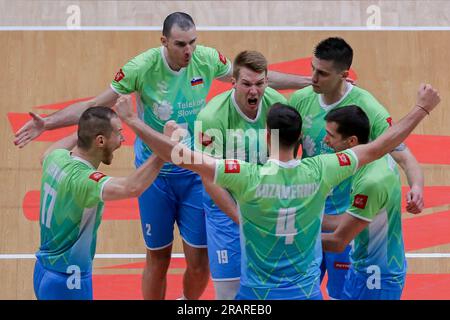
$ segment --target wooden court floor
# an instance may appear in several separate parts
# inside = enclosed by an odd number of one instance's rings
[[[403,214],[403,228],[409,267],[404,299],[450,299],[450,131],[449,76],[446,70],[448,63],[444,53],[450,50],[450,31],[265,31],[199,32],[199,43],[217,48],[231,60],[240,50],[251,49],[260,51],[268,58],[272,69],[293,73],[308,74],[312,48],[320,40],[330,36],[343,36],[354,48],[355,56],[352,68],[358,85],[368,90],[386,106],[394,120],[398,120],[414,103],[417,87],[422,82],[429,82],[441,91],[442,105],[415,130],[407,143],[421,164],[425,174],[425,211],[417,216]],[[150,47],[159,46],[159,32],[146,31],[1,31],[0,38],[3,47],[0,56],[3,66],[0,86],[1,102],[0,175],[3,183],[0,198],[0,282],[3,289],[0,293],[0,299],[34,299],[32,280],[33,254],[38,249],[39,235],[38,217],[40,176],[39,156],[51,142],[71,132],[74,128],[52,131],[20,150],[12,145],[13,134],[29,118],[27,111],[49,114],[76,100],[95,96],[107,87],[117,70],[129,59]],[[145,253],[135,199],[107,204],[102,224],[99,230],[97,251],[99,255],[94,264],[94,294],[96,299],[141,299],[140,282]],[[132,133],[127,129],[125,145],[116,152],[113,164],[100,169],[111,175],[127,175],[133,168]],[[175,258],[170,268],[167,298],[174,299],[181,294],[181,277],[185,266],[183,258]],[[203,299],[212,299],[214,295],[211,284],[204,295]],[[215,83],[210,96],[227,88]],[[180,239],[176,237],[174,253],[181,253]],[[288,96],[293,92],[285,90],[284,95]]]

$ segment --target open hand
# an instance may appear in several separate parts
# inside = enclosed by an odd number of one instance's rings
[[[29,112],[29,115],[33,118],[22,127],[15,133],[14,144],[20,148],[22,148],[31,141],[42,134],[45,130],[45,119],[32,112]]]

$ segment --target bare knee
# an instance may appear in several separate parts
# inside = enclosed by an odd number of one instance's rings
[[[167,271],[168,268],[171,260],[171,250],[167,250],[163,249],[161,250],[147,250],[146,259],[146,264],[147,268],[151,268],[153,270],[163,271]]]
[[[206,249],[203,253],[203,251],[196,252],[193,256],[188,256],[188,254],[186,254],[186,258],[187,268],[188,269],[190,273],[201,276],[202,275],[209,276],[209,262]]]

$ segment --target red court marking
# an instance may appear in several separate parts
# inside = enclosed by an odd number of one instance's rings
[[[77,127],[76,125],[68,127],[47,131],[34,140],[36,141],[49,141],[53,142],[61,139],[71,134],[76,131]],[[15,113],[11,112],[7,114],[13,133],[17,132],[23,125],[31,119],[31,116],[27,113]],[[82,98],[53,104],[37,106],[33,107],[33,109],[48,109],[59,110],[64,108],[74,103],[88,100],[93,98],[89,97],[87,98]],[[124,145],[131,145],[134,143],[135,135],[133,131],[125,124],[123,124],[123,133],[125,140]],[[136,99],[134,94],[131,95],[133,106],[134,111],[136,111]],[[46,117],[46,114],[40,114],[41,117]]]
[[[450,211],[443,211],[445,212],[440,212],[403,220],[402,223],[403,233],[405,245],[405,249],[407,252],[431,247],[450,243]]]
[[[73,100],[52,104],[37,106],[33,107],[33,109],[46,109],[50,110],[51,109],[55,110],[59,110],[64,108],[70,105],[75,103],[89,100],[95,98],[93,97],[88,97],[84,98],[81,98]],[[135,94],[131,94],[132,101],[134,108],[135,112],[136,110],[136,99]]]
[[[425,208],[430,208],[450,204],[450,186],[425,186],[424,189],[424,196]],[[409,190],[409,186],[402,186],[402,209],[405,213],[406,201],[406,194]]]
[[[142,275],[123,275],[119,274],[115,275],[97,275],[93,274],[93,282],[94,300],[143,300],[141,288]],[[167,285],[166,300],[174,300],[178,298],[182,295],[183,274],[168,274],[167,279]],[[215,295],[213,285],[211,281],[209,281],[208,285],[200,299],[203,300],[213,300]]]
[[[402,300],[446,300],[450,299],[450,274],[407,274],[405,287],[402,296]]]
[[[105,207],[103,217],[104,220],[140,220],[137,198],[132,199],[128,199],[115,201],[111,201],[105,202]],[[23,202],[23,209],[24,215],[28,220],[35,221],[39,220],[39,215],[40,191],[29,191],[25,196]]]
[[[99,300],[111,299],[112,300],[138,300],[142,299],[141,287],[142,275],[131,275],[118,274],[112,275],[99,275],[93,274],[94,299]],[[446,300],[450,299],[450,274],[407,274],[405,287],[402,296],[402,300]],[[182,288],[182,274],[169,274],[168,278],[166,299],[173,300],[181,296]],[[215,295],[212,281],[209,281],[208,285],[201,298],[203,300],[213,300]],[[329,298],[326,292],[326,287],[327,277],[326,275],[322,283],[321,288],[324,299],[328,300]]]
[[[108,266],[101,267],[97,267],[97,269],[143,269],[145,264],[145,262],[137,262],[133,263],[124,264]]]
[[[134,263],[124,264],[101,267],[97,268],[99,269],[143,269],[144,267],[145,262],[138,262]],[[172,258],[170,262],[169,269],[174,268],[186,268],[186,263],[184,258]]]
[[[321,290],[323,297],[324,300],[329,300],[329,298],[326,287],[328,280],[328,273],[325,273],[325,274],[320,287],[321,287]]]
[[[45,105],[42,105],[33,107],[33,109],[42,109],[55,110],[59,110],[64,108],[70,105],[75,103],[89,100],[95,97],[87,97],[85,98],[81,98],[63,102]]]
[[[108,220],[139,220],[139,209],[137,199],[125,199],[127,200],[112,201],[106,202],[103,219]],[[425,206],[427,208],[448,204],[450,204],[450,187],[446,186],[430,186],[424,188]],[[26,194],[23,201],[23,209],[24,215],[28,220],[35,221],[39,220],[39,212],[40,192],[36,190],[25,193]],[[404,186],[402,189],[403,194],[402,201],[402,206],[404,212],[405,210],[405,195],[409,188]]]
[[[450,136],[424,135],[411,135],[406,139],[406,143],[416,157],[420,163],[433,164],[450,164]]]

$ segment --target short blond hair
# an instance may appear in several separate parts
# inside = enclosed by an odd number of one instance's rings
[[[255,51],[241,51],[236,57],[233,64],[233,76],[236,80],[239,78],[240,70],[243,66],[255,72],[259,73],[264,72],[267,74],[267,70],[268,66],[267,60],[264,55],[259,52]]]

